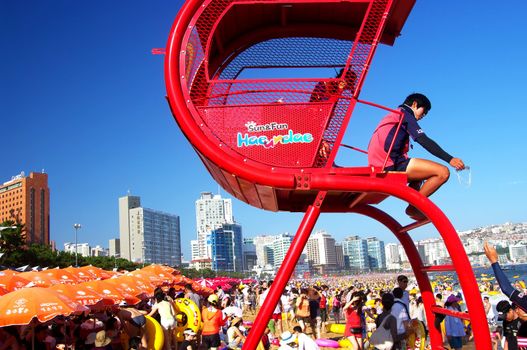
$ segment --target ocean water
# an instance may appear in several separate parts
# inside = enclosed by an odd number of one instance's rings
[[[523,280],[527,282],[527,264],[519,264],[515,265],[501,266],[509,280],[512,282],[516,280]],[[487,274],[489,277],[494,276],[492,268],[490,267],[482,267],[474,268],[474,273],[477,279],[483,274]],[[514,277],[519,276],[516,278]]]

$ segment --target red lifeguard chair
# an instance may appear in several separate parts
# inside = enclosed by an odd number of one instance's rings
[[[359,213],[379,221],[392,231],[404,247],[418,282],[426,310],[432,349],[442,349],[441,331],[432,326],[438,313],[471,320],[476,349],[492,349],[486,317],[475,277],[456,231],[442,211],[427,198],[407,187],[406,175],[369,167],[333,167],[334,160],[355,107],[359,103],[391,110],[358,98],[377,46],[382,43],[392,45],[399,34],[416,0],[188,0],[181,9],[171,31],[166,51],[165,72],[168,100],[177,123],[215,180],[227,191],[237,198],[255,207],[273,211],[306,212],[302,222],[245,344],[245,349],[255,349],[282,291],[290,277],[320,213],[325,212]],[[452,259],[452,265],[428,266],[423,263],[408,232],[431,222],[442,236]],[[458,313],[436,306],[428,272],[456,271],[465,297],[468,313]],[[428,219],[403,226],[388,214],[374,206],[389,196],[394,196],[418,208]],[[344,68],[338,77],[320,77],[320,71]]]

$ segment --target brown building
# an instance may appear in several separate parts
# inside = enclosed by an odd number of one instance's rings
[[[7,220],[17,222],[25,225],[25,233],[27,243],[33,243],[50,245],[50,235],[49,228],[50,224],[49,213],[49,200],[48,175],[44,173],[31,173],[26,177],[23,172],[19,175],[15,176],[10,180],[0,185],[0,223]]]

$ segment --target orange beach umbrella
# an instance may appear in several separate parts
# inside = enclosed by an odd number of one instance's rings
[[[73,301],[69,298],[56,291],[46,288],[34,287],[36,288],[26,288],[20,289],[0,297],[0,327],[15,325],[24,325],[28,324],[35,318],[42,322],[48,321],[59,315],[67,316],[75,313],[79,313],[90,310],[89,309]]]
[[[149,297],[153,296],[154,289],[155,289],[154,285],[147,281],[137,278],[130,276],[125,275],[105,280],[105,282],[114,284],[135,296],[143,295]]]
[[[124,301],[128,304],[134,305],[140,302],[141,300],[133,295],[125,291],[117,286],[105,281],[95,280],[93,281],[85,282],[79,285],[92,289],[110,299],[111,299],[116,305]]]
[[[76,302],[83,305],[87,306],[91,306],[101,302],[105,305],[113,305],[114,301],[110,298],[105,297],[103,294],[99,293],[92,289],[86,287],[81,284],[73,285],[58,284],[48,288],[58,292],[66,296]]]
[[[16,276],[24,278],[31,282],[38,287],[49,287],[55,284],[60,284],[60,281],[52,275],[46,274],[46,271],[30,271],[26,272],[22,272]]]
[[[23,288],[30,283],[30,281],[24,278],[19,276],[19,274],[6,274],[2,272],[0,272],[0,287],[1,287],[8,291],[12,291]]]
[[[64,269],[60,269],[56,268],[57,269],[50,269],[42,272],[44,273],[44,274],[53,278],[58,281],[62,284],[77,284],[81,282],[78,277],[74,274]]]

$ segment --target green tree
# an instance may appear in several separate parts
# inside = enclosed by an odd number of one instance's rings
[[[20,224],[17,224],[13,221],[5,221],[0,224],[1,231],[0,232],[0,251],[2,255],[0,259],[0,262],[5,265],[9,265],[10,262],[16,262],[25,249],[24,230],[24,226]]]

